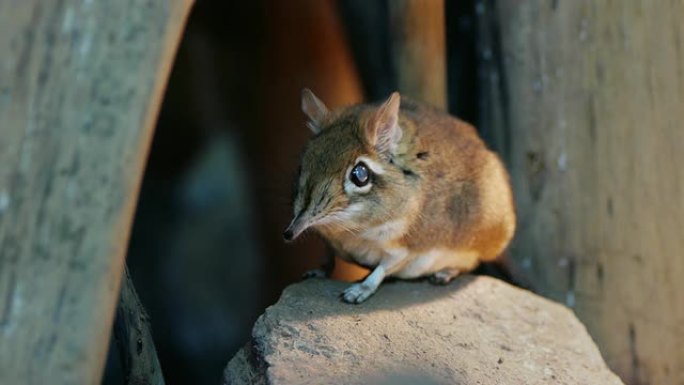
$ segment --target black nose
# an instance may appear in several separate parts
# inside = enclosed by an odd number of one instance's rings
[[[294,235],[292,230],[291,229],[287,229],[287,230],[283,232],[283,237],[285,241],[292,241]]]

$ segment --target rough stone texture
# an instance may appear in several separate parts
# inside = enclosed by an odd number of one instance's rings
[[[252,339],[229,363],[224,374],[224,384],[359,384],[364,383],[399,384],[623,384],[606,366],[597,348],[584,328],[571,311],[563,306],[491,278],[465,276],[446,286],[440,287],[421,282],[396,282],[383,284],[377,293],[362,305],[351,305],[340,302],[339,294],[347,284],[328,280],[313,279],[287,287],[277,304],[268,308],[255,324]]]

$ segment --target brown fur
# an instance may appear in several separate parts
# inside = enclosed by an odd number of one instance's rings
[[[289,229],[297,234],[311,225],[327,239],[343,258],[372,268],[392,256],[392,250],[408,251],[404,259],[388,266],[387,275],[397,274],[411,276],[411,272],[402,273],[402,269],[412,269],[418,258],[436,250],[441,254],[453,252],[455,261],[436,263],[424,272],[431,275],[439,270],[461,272],[475,268],[478,261],[490,261],[502,253],[512,238],[515,227],[515,212],[508,176],[499,158],[485,146],[472,126],[438,110],[404,99],[397,116],[398,93],[381,106],[358,105],[331,112],[311,93],[304,95],[302,106],[311,119],[310,126],[316,134],[305,150],[302,160],[302,174],[299,180],[295,202],[295,218]],[[383,171],[373,176],[371,190],[361,193],[345,191],[345,183],[349,184],[348,171],[361,156]],[[369,229],[383,229],[383,225],[397,223],[397,230],[390,226],[386,236],[367,237],[362,234]],[[398,121],[401,140],[391,141],[393,130]],[[335,212],[344,216],[344,220],[327,221],[320,218],[331,218]],[[350,206],[357,208],[351,217]]]
[[[413,112],[405,113],[404,122],[415,126],[412,151],[407,151],[407,163],[413,152],[429,151],[427,159],[420,161],[413,160],[420,175],[424,175],[421,185],[421,193],[425,196],[423,215],[416,220],[403,240],[413,250],[423,250],[437,244],[457,248],[466,248],[479,251],[481,260],[493,260],[505,249],[513,235],[515,227],[515,216],[511,189],[507,175],[498,157],[486,147],[471,125],[433,109],[419,106]],[[486,194],[486,190],[502,192],[491,197]],[[496,175],[497,169],[502,174]]]

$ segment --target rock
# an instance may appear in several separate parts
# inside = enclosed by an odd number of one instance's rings
[[[275,385],[314,384],[576,384],[622,384],[618,377],[609,370],[585,328],[568,308],[490,277],[463,276],[447,286],[432,286],[425,282],[393,282],[383,284],[375,295],[359,306],[342,303],[338,296],[348,283],[319,279],[312,279],[287,287],[278,303],[268,308],[255,324],[252,339],[229,363],[224,374],[224,384],[271,384]]]

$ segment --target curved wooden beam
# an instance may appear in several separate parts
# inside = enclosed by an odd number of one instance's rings
[[[100,382],[121,281],[125,254],[140,183],[162,94],[192,0],[99,1],[85,0],[44,1],[40,0],[0,1],[0,118],[0,313],[0,384],[94,384]]]

